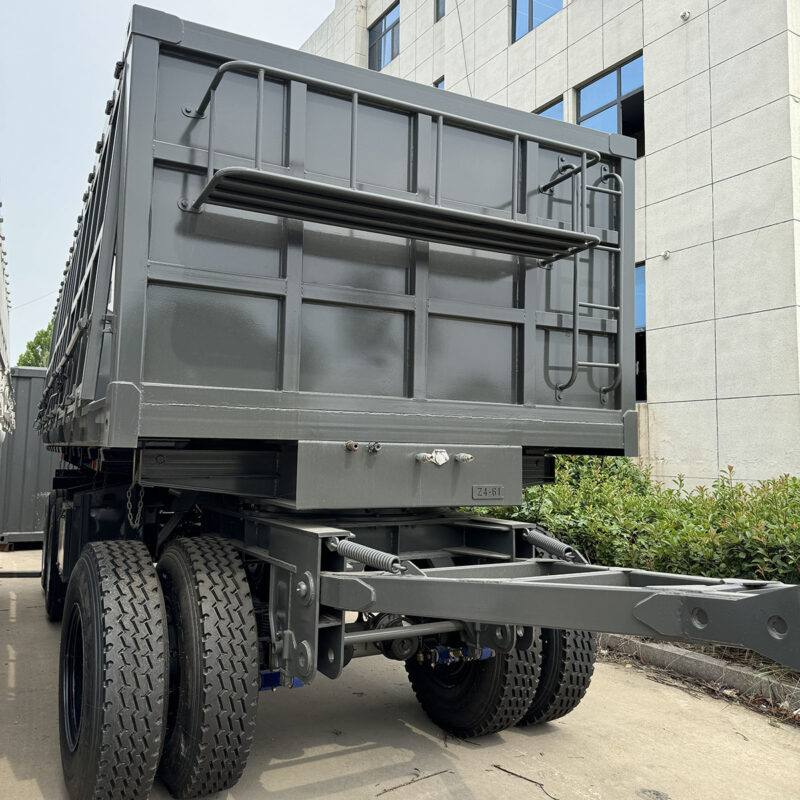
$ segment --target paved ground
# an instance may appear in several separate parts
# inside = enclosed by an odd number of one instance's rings
[[[642,672],[611,664],[599,664],[591,691],[579,709],[562,721],[528,730],[513,730],[469,743],[444,739],[417,706],[400,665],[378,657],[354,661],[336,683],[321,677],[310,687],[261,695],[256,743],[243,779],[227,800],[344,798],[348,800],[386,796],[386,800],[511,797],[566,800],[787,800],[800,794],[800,732],[733,705],[652,682]],[[45,621],[39,579],[0,579],[0,797],[4,800],[59,800],[66,797],[61,781],[56,713],[58,628]],[[39,552],[0,553],[0,570],[39,568]],[[159,784],[151,797],[160,800],[170,797]]]

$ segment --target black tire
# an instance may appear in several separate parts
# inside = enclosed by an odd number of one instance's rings
[[[48,619],[53,622],[59,622],[62,618],[65,598],[67,587],[58,570],[57,558],[58,552],[58,524],[62,501],[57,492],[51,492],[48,499],[48,506],[43,545],[42,558],[42,580],[45,597],[45,610]]]
[[[596,638],[592,632],[543,628],[541,632],[542,646],[541,674],[534,700],[518,724],[525,726],[547,722],[561,718],[576,708],[583,698],[590,684],[596,658]]]
[[[161,754],[166,696],[166,617],[158,579],[148,549],[138,541],[118,541],[87,544],[71,575],[67,591],[61,639],[59,678],[59,722],[62,768],[71,800],[144,800],[149,794]]]
[[[175,797],[192,798],[228,789],[236,783],[244,771],[254,735],[259,682],[256,622],[247,578],[239,552],[231,543],[213,536],[177,539],[165,549],[158,563],[158,572],[164,592],[169,623],[171,688],[168,713],[168,730],[159,775]]]
[[[433,722],[446,731],[460,738],[470,738],[495,733],[515,725],[529,707],[535,694],[538,675],[538,653],[534,650],[525,651],[515,650],[508,653],[500,653],[489,659],[434,667],[411,659],[406,662],[406,668],[412,687],[421,706]]]
[[[49,533],[52,523],[53,508],[55,496],[55,492],[51,491],[48,495],[46,515],[43,531],[42,550],[42,562],[40,580],[43,592],[46,591],[47,574],[49,563],[47,547],[47,542],[49,537]]]

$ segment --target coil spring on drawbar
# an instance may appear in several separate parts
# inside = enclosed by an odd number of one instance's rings
[[[588,564],[586,558],[578,551],[572,547],[539,529],[535,527],[527,529],[523,534],[523,538],[535,547],[565,560],[570,561],[576,561],[579,563]]]
[[[347,539],[334,539],[335,545],[330,549],[334,549],[342,556],[379,570],[395,573],[400,573],[403,569],[398,556],[369,547]]]

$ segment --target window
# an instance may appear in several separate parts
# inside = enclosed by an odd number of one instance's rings
[[[563,100],[557,100],[543,107],[534,113],[542,116],[561,121],[564,119],[564,105]]]
[[[368,65],[370,69],[381,70],[399,54],[399,2],[386,12],[369,30],[369,50]]]
[[[513,7],[513,41],[516,41],[562,9],[564,0],[514,0]]]
[[[434,21],[437,22],[445,16],[445,10],[446,0],[434,0],[435,6],[435,17]]]
[[[645,280],[645,263],[635,265],[635,294],[634,301],[635,323],[635,349],[636,371],[635,385],[637,402],[646,402],[647,397],[646,346],[646,303]]]
[[[444,76],[443,76],[438,79],[439,80],[434,81],[433,86],[436,88],[440,89],[444,89],[445,87],[445,80]]]
[[[609,133],[620,133],[637,139],[637,156],[643,155],[645,147],[644,127],[643,58],[640,56],[592,81],[578,91],[578,124]]]

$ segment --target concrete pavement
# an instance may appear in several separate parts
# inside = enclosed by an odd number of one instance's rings
[[[599,663],[592,687],[582,705],[564,720],[531,729],[516,729],[467,743],[449,739],[427,719],[415,701],[401,664],[378,657],[353,661],[338,682],[319,677],[311,687],[261,694],[256,741],[243,779],[228,795],[216,795],[217,800],[358,798],[415,799],[516,797],[567,800],[786,800],[800,796],[800,730],[781,725],[741,707],[650,681],[642,672],[613,664]],[[61,777],[57,722],[57,658],[59,627],[46,622],[39,579],[3,579],[0,575],[0,799],[7,800],[66,799]],[[39,551],[0,553],[0,570],[38,569]],[[170,796],[159,783],[153,791],[152,800],[164,800]]]

